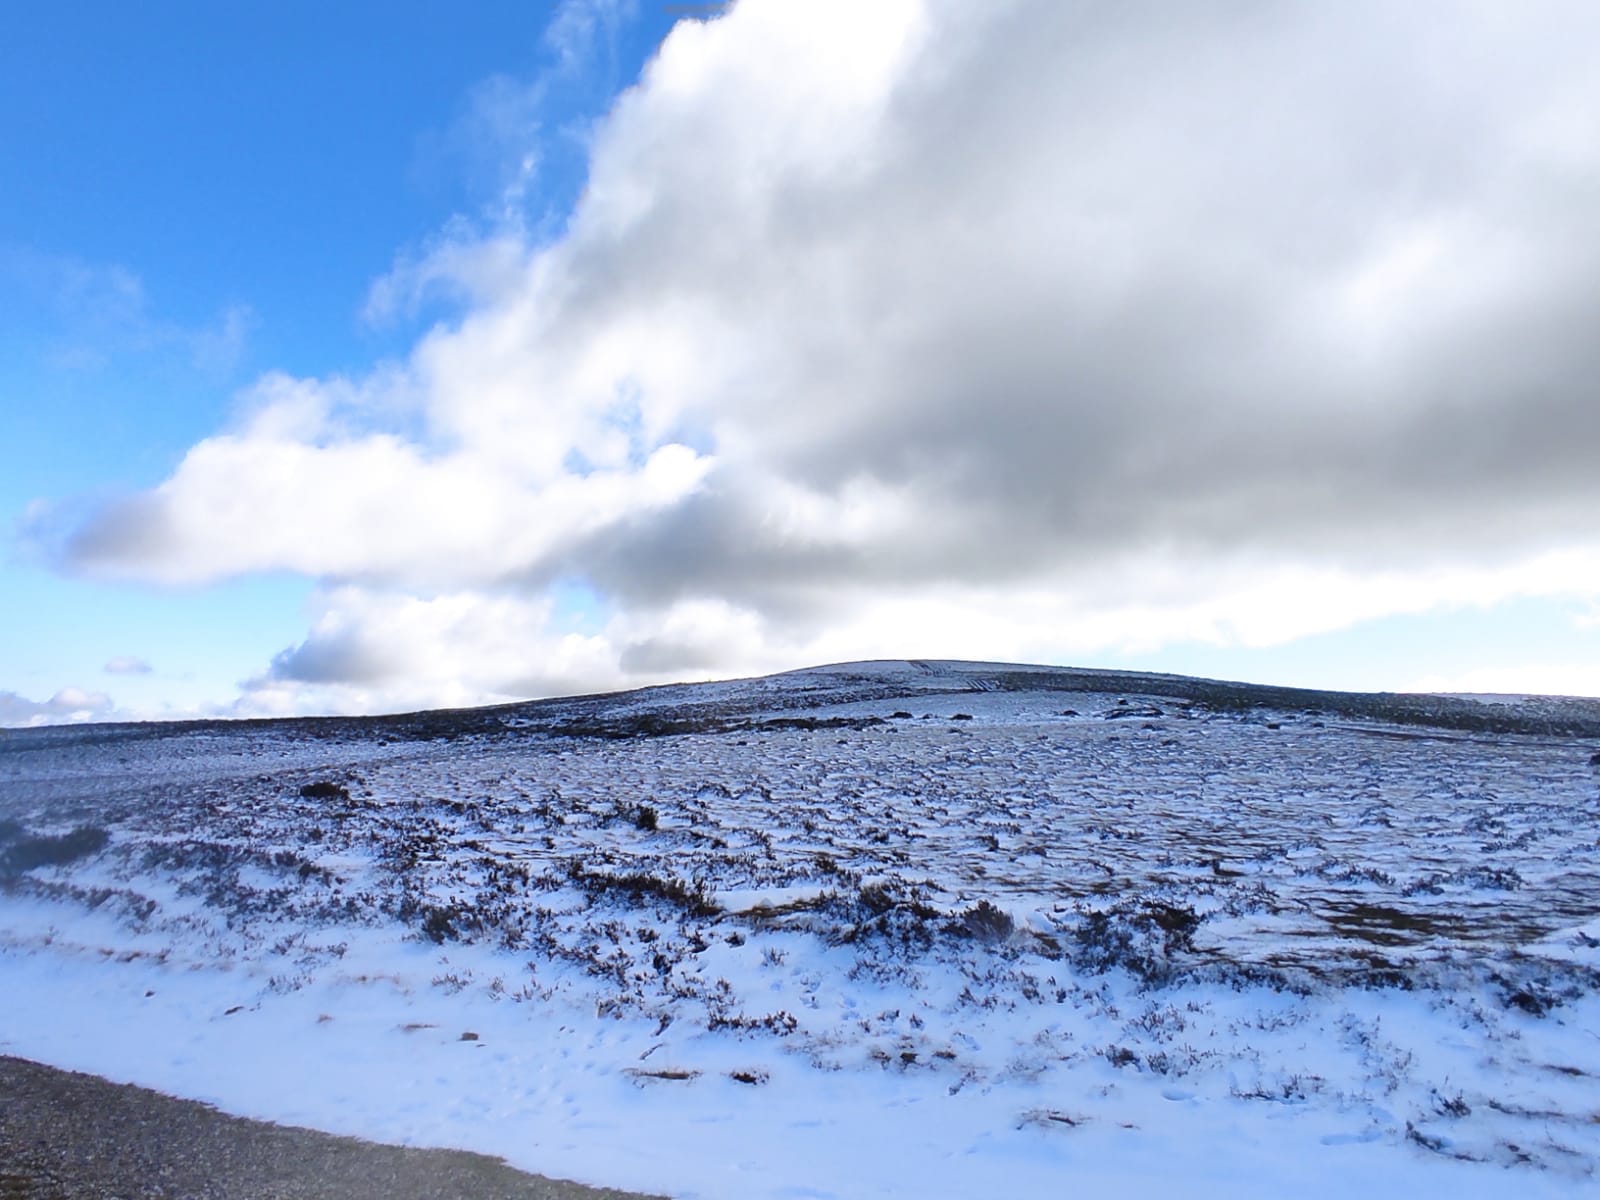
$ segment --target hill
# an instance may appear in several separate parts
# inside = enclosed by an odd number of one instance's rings
[[[1600,1069],[1600,876],[1599,701],[1335,694],[1145,674],[933,661],[842,664],[769,677],[460,711],[383,717],[31,729],[0,737],[0,1011],[10,1052],[217,1102],[231,1111],[390,1140],[485,1151],[532,1170],[615,1186],[710,1195],[892,1195],[1055,1194],[1063,1170],[1128,1191],[1203,1176],[1251,1195],[1304,1184],[1307,1161],[1335,1188],[1411,1186],[1495,1195],[1512,1169],[1525,1195],[1578,1189],[1600,1163],[1593,1085]]]

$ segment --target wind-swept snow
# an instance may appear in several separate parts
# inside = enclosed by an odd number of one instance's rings
[[[601,698],[402,718],[26,731],[0,741],[0,1050],[213,1101],[231,1111],[390,1140],[485,1150],[545,1174],[688,1196],[1040,1196],[1098,1182],[1130,1195],[1428,1190],[1471,1195],[1568,1195],[1592,1186],[1600,1142],[1600,787],[1592,764],[1600,707],[1575,701],[1360,697],[993,664],[876,663]]]

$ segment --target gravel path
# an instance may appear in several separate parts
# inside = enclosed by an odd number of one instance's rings
[[[0,1055],[0,1200],[311,1200],[455,1200],[644,1200],[632,1194],[546,1179],[516,1171],[502,1161],[466,1152],[401,1148],[228,1116],[206,1105]]]

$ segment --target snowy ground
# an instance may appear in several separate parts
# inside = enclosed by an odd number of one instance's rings
[[[1588,1192],[1600,1160],[1600,703],[1343,697],[1134,676],[969,664],[869,664],[616,697],[394,719],[37,730],[0,734],[0,1050],[210,1101],[232,1112],[387,1140],[489,1151],[535,1172],[703,1198],[1042,1196],[1097,1182],[1127,1195],[1349,1194],[1564,1195]]]

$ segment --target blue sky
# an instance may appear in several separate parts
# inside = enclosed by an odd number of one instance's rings
[[[570,0],[558,5],[82,5],[11,13],[0,57],[0,510],[10,537],[0,569],[0,721],[393,709],[727,675],[876,655],[1024,658],[1337,687],[1600,692],[1600,579],[1587,268],[1600,243],[1590,215],[1600,157],[1589,136],[1584,6],[1552,3],[1523,23],[1478,14],[1444,47],[1416,17],[1360,3],[1335,16],[1269,4],[1258,22],[1203,4],[1181,21],[1022,0],[982,14],[932,0],[695,10],[624,0]]]
[[[36,499],[76,504],[158,483],[194,444],[226,419],[237,391],[265,369],[320,375],[357,371],[404,349],[425,316],[376,324],[361,317],[371,284],[457,216],[476,220],[500,202],[508,157],[526,148],[498,143],[477,103],[497,83],[547,86],[525,111],[538,119],[539,172],[524,215],[533,223],[562,219],[583,181],[585,130],[636,73],[675,17],[660,5],[596,5],[591,43],[572,33],[581,69],[564,72],[552,4],[479,2],[447,15],[433,3],[228,5],[162,2],[28,6],[10,14],[0,48],[0,147],[0,408],[4,413],[0,508],[12,525]],[[41,702],[64,687],[107,692],[146,711],[227,703],[241,681],[303,635],[311,580],[281,573],[192,590],[105,583],[57,570],[14,540],[0,573],[0,688]],[[106,676],[104,662],[134,656],[153,665],[149,676]]]

